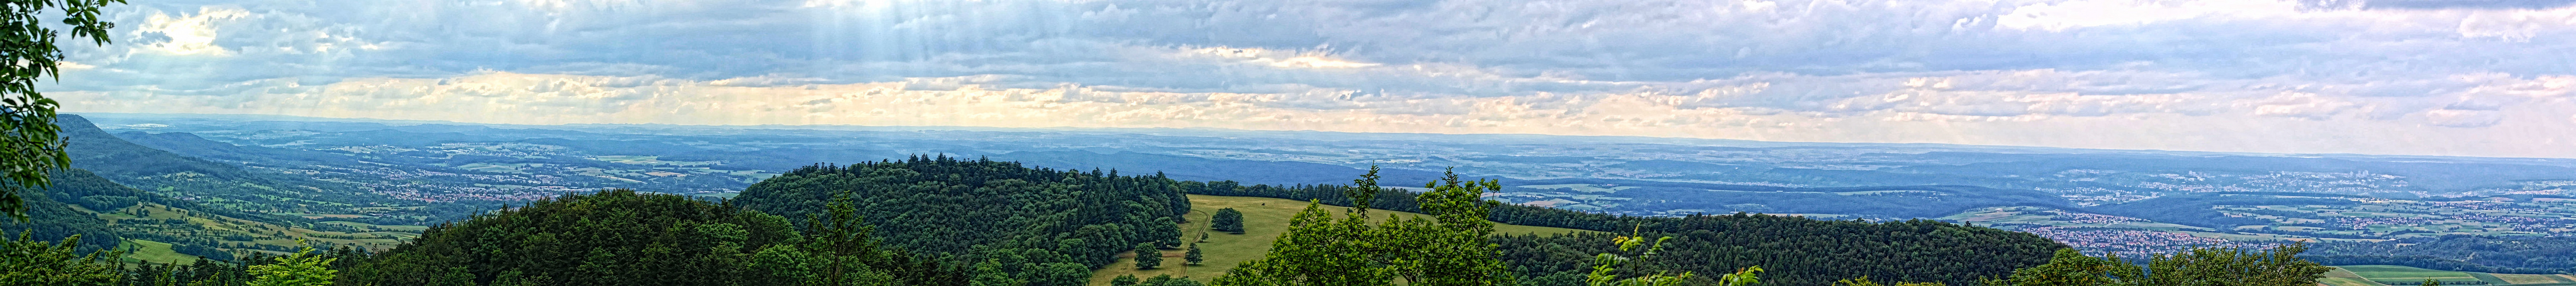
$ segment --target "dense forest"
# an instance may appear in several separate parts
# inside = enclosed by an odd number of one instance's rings
[[[1141,242],[1160,248],[1181,247],[1180,215],[1189,210],[1189,203],[1180,190],[1180,182],[1157,175],[1122,175],[1117,172],[1057,170],[1024,167],[1015,162],[958,159],[942,156],[915,156],[902,161],[886,161],[838,166],[809,166],[757,183],[729,202],[750,210],[786,216],[805,226],[813,222],[802,218],[823,211],[828,203],[841,199],[855,202],[857,212],[890,246],[967,263],[995,262],[1000,270],[1029,285],[1078,285],[1087,282],[1089,271],[1115,261],[1118,254],[1133,251]]]
[[[39,192],[21,192],[27,199],[29,221],[0,220],[0,229],[34,233],[35,237],[60,238],[75,234],[83,235],[80,248],[90,250],[113,248],[126,239],[143,239],[173,243],[176,251],[185,254],[229,260],[232,254],[214,249],[221,241],[194,228],[194,224],[175,222],[166,223],[170,227],[159,227],[152,231],[141,231],[134,227],[120,229],[109,221],[99,218],[96,212],[111,212],[143,204],[152,204],[188,209],[213,209],[218,211],[198,214],[239,213],[222,211],[218,208],[207,208],[194,201],[171,198],[121,185],[83,169],[67,169],[51,173],[52,185]]]
[[[1667,272],[1727,273],[1743,267],[1760,266],[1769,270],[1763,277],[1766,282],[1787,285],[1824,285],[1840,279],[1865,276],[1895,280],[1963,285],[1984,278],[2008,276],[2013,270],[2046,263],[2055,252],[2068,247],[2033,234],[1923,220],[1884,222],[1815,220],[1810,218],[1749,214],[1642,217],[1609,215],[1527,206],[1501,206],[1491,209],[1489,220],[1501,223],[1578,229],[1620,233],[1642,231],[1643,237],[1674,236],[1661,257],[1635,262],[1634,273]],[[1504,235],[1491,238],[1514,271],[1536,285],[1579,282],[1595,254],[1612,252],[1615,246],[1598,243],[1613,238],[1615,234],[1576,234],[1568,235]],[[1203,183],[1191,182],[1186,190],[1194,194],[1265,197],[1318,201],[1329,205],[1350,206],[1352,201],[1339,185],[1247,186],[1225,181]],[[1420,212],[1418,193],[1389,188],[1375,194],[1370,207],[1399,211]]]
[[[116,246],[123,238],[112,230],[106,221],[92,214],[74,209],[75,204],[65,202],[82,202],[83,208],[98,209],[104,205],[123,204],[114,206],[133,205],[138,196],[157,198],[101,179],[85,171],[73,169],[51,173],[52,186],[38,192],[19,192],[25,203],[27,219],[23,221],[0,218],[0,230],[17,232],[34,237],[57,239],[77,235],[86,238],[78,243],[79,248],[86,251],[104,250]],[[56,197],[73,199],[64,200]]]
[[[845,203],[834,205],[810,219],[802,232],[786,218],[681,196],[614,190],[588,195],[569,195],[475,217],[466,221],[433,227],[417,240],[373,256],[354,258],[365,261],[344,271],[340,281],[347,285],[803,285],[818,281],[834,285],[956,285],[965,275],[954,265],[879,246],[867,227],[859,223],[854,208]]]
[[[1326,285],[1324,278],[1354,278],[1363,284],[1452,285],[1599,285],[1634,282],[1649,285],[1868,285],[1868,278],[1910,285],[2172,285],[2259,278],[2279,285],[2315,275],[2316,264],[2296,259],[2297,248],[2268,251],[2218,250],[2152,257],[2144,269],[2254,269],[2175,276],[2124,274],[2110,264],[2120,258],[2083,256],[2036,235],[1930,221],[1830,221],[1755,214],[1631,217],[1507,205],[1481,199],[1482,193],[1501,189],[1497,181],[1461,181],[1454,177],[1424,184],[1430,193],[1377,187],[1373,173],[1353,185],[1247,186],[1232,182],[1177,181],[1163,176],[1031,168],[1012,162],[919,155],[902,161],[810,166],[758,184],[735,199],[716,201],[677,195],[614,190],[540,200],[434,226],[417,239],[383,251],[339,248],[280,257],[257,253],[235,261],[131,265],[109,285],[325,285],[257,282],[278,279],[348,285],[1085,285],[1095,268],[1112,267],[1120,253],[1161,253],[1183,249],[1180,215],[1189,210],[1188,194],[1271,197],[1355,206],[1339,218],[1312,206],[1294,220],[1268,255],[1214,279],[1216,285]],[[1493,235],[1493,222],[1601,231],[1558,235]],[[1370,222],[1369,209],[1417,212],[1429,217]],[[1144,286],[1199,285],[1187,278],[1131,279]],[[63,249],[44,256],[69,262],[75,251]],[[2064,283],[2067,277],[2103,278]],[[80,233],[75,227],[46,233]]]

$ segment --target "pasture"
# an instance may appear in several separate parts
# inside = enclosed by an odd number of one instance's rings
[[[1185,277],[1204,282],[1224,273],[1240,263],[1263,257],[1271,247],[1272,242],[1285,232],[1289,220],[1309,204],[1303,201],[1269,198],[1189,195],[1193,209],[1186,217],[1190,220],[1182,226],[1184,244],[1192,242],[1203,232],[1210,238],[1197,244],[1202,248],[1205,261],[1200,265],[1185,265],[1186,248],[1167,249],[1163,251],[1163,263],[1160,268],[1143,270],[1135,269],[1133,256],[1124,255],[1116,262],[1095,272],[1090,285],[1107,285],[1110,280],[1122,275],[1134,275],[1141,279],[1166,274],[1176,277]],[[1208,220],[1218,209],[1233,208],[1243,213],[1245,234],[1233,234],[1209,230]],[[1572,229],[1496,224],[1497,233],[1572,233],[1585,231]],[[1421,214],[1371,209],[1372,216],[1380,222],[1390,215],[1413,217],[1425,216]],[[1326,205],[1322,208],[1339,216],[1346,208]]]

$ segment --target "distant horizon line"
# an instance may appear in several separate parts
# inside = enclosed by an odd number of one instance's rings
[[[1100,132],[1118,130],[1199,131],[1262,133],[1317,133],[1386,136],[1516,136],[1539,137],[1642,139],[1661,141],[1717,141],[1779,145],[1817,144],[1822,145],[1878,145],[1882,147],[1943,147],[1981,149],[2051,149],[2061,151],[2100,151],[2161,153],[2165,155],[2184,155],[2188,154],[2236,156],[2285,157],[2391,157],[2436,159],[2447,158],[2562,160],[2576,160],[2576,158],[2530,157],[2497,157],[2475,156],[2345,153],[2281,153],[2226,151],[2091,148],[2050,146],[1996,145],[1919,142],[1860,142],[1774,141],[1743,139],[1618,135],[1570,135],[1527,133],[1433,133],[1411,132],[1367,132],[1308,130],[1263,130],[1210,127],[1011,127],[928,125],[787,124],[760,124],[754,125],[722,124],[624,123],[576,123],[554,124],[488,123],[439,120],[389,119],[357,117],[329,117],[271,114],[204,113],[63,112],[68,115],[85,115],[89,114],[185,117],[271,117],[316,121],[345,120],[340,122],[431,124],[451,125],[516,126],[712,128],[745,129],[749,127],[843,127],[839,128],[750,128],[755,129],[868,131],[889,131],[885,130],[852,130],[864,128],[908,129],[912,131],[928,131],[932,130],[965,131],[1035,130]],[[1753,148],[1803,147],[1827,147],[1823,146],[1773,146],[1761,147],[1727,146]],[[2105,152],[2048,152],[2053,153],[2109,153]],[[1198,137],[1225,137],[1204,135],[1179,135]],[[1665,142],[1656,144],[1676,144],[1682,142]]]

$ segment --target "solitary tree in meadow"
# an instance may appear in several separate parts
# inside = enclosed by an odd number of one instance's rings
[[[1162,261],[1160,248],[1152,242],[1147,242],[1138,244],[1135,249],[1135,265],[1137,269],[1151,269],[1159,267]]]
[[[1200,265],[1203,261],[1203,254],[1200,248],[1194,244],[1190,244],[1187,249],[1184,257],[1187,265]]]
[[[1211,221],[1212,229],[1219,231],[1223,231],[1235,234],[1241,234],[1245,232],[1242,213],[1232,208],[1224,208],[1219,210],[1212,216]]]

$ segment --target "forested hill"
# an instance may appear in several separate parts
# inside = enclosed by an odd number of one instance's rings
[[[1638,262],[1640,274],[1661,271],[1708,273],[1730,273],[1742,267],[1757,266],[1770,270],[1762,276],[1767,285],[1827,285],[1838,279],[1869,277],[1900,281],[1941,282],[1951,285],[1973,285],[1978,279],[2010,276],[2015,269],[2045,264],[2056,251],[2070,247],[2033,234],[1925,220],[1874,222],[1856,220],[1828,221],[1797,217],[1750,214],[1643,217],[1598,214],[1527,206],[1507,205],[1492,209],[1490,220],[1508,224],[1579,229],[1623,234],[1641,230],[1646,237],[1676,236],[1662,256]],[[1610,234],[1595,233],[1545,236],[1509,235],[1494,238],[1506,262],[1531,285],[1580,285],[1592,254],[1613,252]],[[1277,186],[1187,182],[1192,194],[1264,197],[1317,201],[1346,207],[1351,200],[1340,192],[1342,186],[1322,185]],[[1388,188],[1376,195],[1372,207],[1401,211],[1420,211],[1416,193]]]
[[[203,257],[219,260],[232,260],[234,253],[225,250],[263,249],[268,250],[286,249],[262,244],[259,240],[278,241],[321,234],[302,225],[273,224],[278,218],[265,216],[236,216],[245,213],[201,204],[195,201],[175,198],[119,184],[90,171],[81,169],[66,169],[50,174],[52,185],[39,192],[22,192],[29,207],[30,221],[16,222],[0,219],[0,230],[33,233],[33,238],[58,239],[75,234],[80,235],[83,249],[109,249],[129,240],[146,241],[156,244],[167,243],[169,251],[183,259]],[[343,237],[330,242],[354,242],[355,237],[347,233],[331,233]]]
[[[838,166],[809,166],[754,184],[729,202],[750,210],[785,216],[807,225],[839,196],[850,199],[863,219],[888,246],[933,255],[961,256],[966,261],[990,260],[1028,285],[1079,285],[1085,282],[1091,269],[1115,261],[1117,255],[1147,242],[1173,248],[1180,246],[1180,215],[1190,209],[1181,182],[1156,175],[1123,175],[1116,172],[1057,170],[1024,167],[1018,163],[941,157],[915,156],[902,161],[888,161]]]
[[[378,254],[337,252],[338,285],[484,285],[507,286],[560,285],[892,285],[965,286],[965,276],[955,265],[913,256],[899,249],[880,249],[865,229],[854,223],[830,223],[852,217],[845,212],[800,232],[788,219],[676,195],[611,190],[592,194],[566,195],[430,228],[421,238]]]
[[[1336,185],[1277,186],[1171,180],[1158,175],[1125,175],[1112,171],[1075,171],[1029,168],[1013,162],[917,156],[905,160],[803,168],[754,185],[729,202],[748,209],[804,221],[837,197],[848,196],[888,246],[957,258],[959,262],[1000,260],[1003,270],[1032,285],[1076,285],[1055,275],[1068,266],[1098,267],[1142,241],[1178,247],[1174,226],[1190,205],[1182,193],[1312,200],[1348,206],[1348,200]],[[1615,216],[1536,207],[1506,206],[1494,210],[1490,219],[1503,223],[1625,233],[1635,230],[1677,237],[1664,256],[1639,262],[1640,271],[1692,271],[1700,273],[1729,273],[1740,267],[1761,266],[1771,271],[1763,277],[1776,285],[1825,285],[1835,280],[1865,276],[1916,281],[1936,281],[1962,285],[1980,278],[2009,276],[2014,269],[2044,264],[2063,245],[2031,234],[1929,221],[1874,222],[1813,220],[1808,218],[1742,214],[1666,218]],[[1610,240],[1601,234],[1499,237],[1493,238],[1517,273],[1537,285],[1579,284],[1593,254],[1614,252],[1598,242]],[[1389,188],[1378,195],[1374,207],[1398,211],[1420,211],[1414,193]]]
[[[8,234],[3,239],[13,239],[22,234],[45,239],[58,239],[74,235],[81,235],[80,246],[86,250],[110,249],[123,239],[108,226],[108,222],[99,218],[93,213],[76,209],[75,204],[88,209],[115,209],[134,204],[137,200],[161,198],[109,182],[87,171],[76,169],[69,169],[52,173],[49,179],[54,183],[42,192],[19,192],[26,205],[28,221],[0,218],[0,234]]]
[[[306,212],[325,209],[342,209],[390,200],[387,196],[350,189],[344,184],[328,183],[304,177],[253,171],[242,166],[178,154],[133,143],[101,130],[84,118],[76,115],[62,115],[57,122],[67,143],[65,152],[72,158],[73,167],[94,172],[97,176],[124,185],[173,197],[188,199],[198,205],[208,205],[212,207],[179,206],[225,216],[281,225],[301,225],[294,221],[270,214],[284,212]]]

